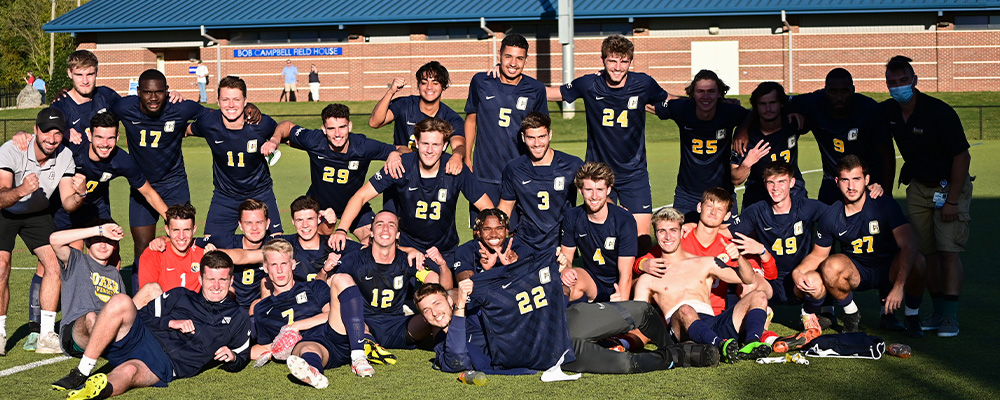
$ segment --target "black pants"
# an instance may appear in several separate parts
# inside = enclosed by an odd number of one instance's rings
[[[649,303],[637,301],[590,303],[578,303],[567,308],[567,317],[569,334],[576,354],[576,360],[563,366],[567,371],[614,374],[639,373],[667,369],[671,362],[669,354],[662,350],[674,344],[660,314]],[[617,352],[598,345],[596,341],[627,332],[638,329],[658,347],[661,351],[636,353],[626,352]]]

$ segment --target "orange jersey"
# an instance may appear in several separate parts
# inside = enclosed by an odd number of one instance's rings
[[[731,260],[726,252],[725,247],[731,240],[719,233],[709,246],[705,247],[698,241],[694,232],[690,232],[686,237],[681,238],[681,246],[684,251],[695,256],[708,256],[718,258],[727,265],[734,268],[739,266],[735,260]],[[715,279],[712,286],[710,300],[715,315],[718,315],[725,310],[726,302],[726,298],[729,288],[729,284],[725,282]]]
[[[139,287],[155,282],[159,284],[164,292],[182,286],[196,292],[200,291],[201,284],[199,280],[200,262],[204,254],[204,249],[193,245],[184,256],[178,256],[169,246],[162,253],[147,248],[140,257],[139,264]]]

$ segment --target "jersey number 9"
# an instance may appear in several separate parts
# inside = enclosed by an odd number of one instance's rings
[[[322,177],[323,181],[328,182],[334,182],[334,176],[336,176],[336,183],[341,184],[347,183],[349,176],[349,169],[344,169],[338,170],[332,167],[324,167],[324,172]]]

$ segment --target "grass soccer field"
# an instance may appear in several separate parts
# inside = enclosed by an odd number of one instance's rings
[[[124,398],[202,398],[225,399],[266,398],[486,398],[507,399],[564,398],[821,398],[1000,398],[1000,384],[991,364],[1000,353],[992,341],[999,328],[995,312],[998,302],[993,290],[1000,281],[990,268],[997,265],[989,243],[993,243],[991,224],[1000,221],[1000,160],[991,158],[1000,151],[1000,141],[971,140],[975,186],[972,215],[974,220],[964,261],[966,276],[961,305],[962,334],[949,340],[930,335],[920,340],[878,330],[877,296],[873,291],[856,295],[863,316],[862,325],[869,334],[882,336],[888,343],[902,342],[913,346],[913,358],[901,359],[886,355],[882,360],[830,359],[813,358],[809,366],[793,364],[763,365],[745,362],[708,369],[681,369],[623,376],[586,374],[576,382],[542,383],[537,376],[490,376],[487,386],[477,387],[460,384],[454,375],[431,370],[429,361],[434,355],[424,350],[395,351],[400,360],[395,366],[377,366],[374,379],[357,379],[346,366],[326,371],[331,386],[323,392],[294,382],[284,365],[272,363],[260,369],[249,368],[235,375],[213,369],[193,378],[176,381],[166,389],[149,388],[130,391]],[[0,399],[62,399],[66,393],[49,391],[49,384],[65,375],[78,362],[20,350],[27,332],[27,289],[36,262],[20,241],[13,255],[10,285],[12,295],[8,321],[8,355],[0,358]],[[674,124],[648,120],[648,156],[655,206],[671,204],[679,154]],[[283,157],[271,171],[285,229],[293,230],[288,209],[290,202],[308,187],[308,162],[303,152],[282,146]],[[188,138],[183,146],[193,201],[202,222],[212,194],[210,151],[201,138]],[[556,120],[555,148],[582,157],[585,151],[583,114],[570,121]],[[800,165],[813,198],[818,191],[820,162],[815,142],[807,135],[801,140]],[[127,184],[121,179],[112,182],[113,217],[123,226],[127,225]],[[260,104],[266,114],[318,114],[319,104]],[[799,309],[779,306],[771,329],[787,335]],[[123,260],[132,260],[132,239],[126,235],[121,250]],[[363,117],[353,117],[356,132],[372,133]],[[310,128],[319,127],[319,116],[294,120]],[[371,103],[350,104],[356,113],[371,110]],[[392,132],[386,127],[373,136],[384,141]],[[458,226],[463,240],[470,238],[469,231]],[[903,189],[895,189],[893,196],[901,202]],[[109,371],[102,359],[98,372]],[[458,215],[466,215],[462,204]]]

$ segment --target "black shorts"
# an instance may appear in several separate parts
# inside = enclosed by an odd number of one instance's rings
[[[20,236],[26,245],[33,253],[35,249],[44,246],[49,245],[49,236],[54,232],[55,228],[52,214],[46,211],[27,214],[16,214],[5,211],[0,211],[0,251],[12,252],[15,246],[15,242],[16,236]]]
[[[72,332],[75,325],[76,321],[72,321],[61,325],[59,334],[60,336],[61,346],[64,353],[75,358],[82,358],[84,350],[74,341]]]

